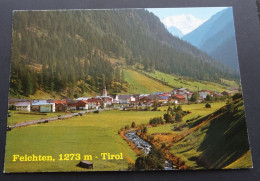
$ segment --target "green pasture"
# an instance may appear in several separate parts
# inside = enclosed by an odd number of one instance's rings
[[[131,70],[127,69],[129,70],[124,70],[125,80],[128,84],[127,93],[130,94],[142,94],[149,93],[151,94],[155,92],[162,92],[162,91],[166,92],[171,90],[172,88],[168,86],[162,84],[157,81],[151,79],[133,70]]]

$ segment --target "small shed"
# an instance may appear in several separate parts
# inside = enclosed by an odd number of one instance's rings
[[[80,161],[80,163],[76,166],[82,167],[80,168],[93,169],[93,163],[88,161]]]
[[[30,112],[31,111],[30,106],[30,102],[19,102],[15,104],[16,110],[19,111],[25,111]]]

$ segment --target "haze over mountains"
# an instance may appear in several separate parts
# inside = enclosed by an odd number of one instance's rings
[[[182,39],[190,43],[219,61],[236,69],[238,69],[238,61],[236,45],[235,34],[234,24],[233,17],[232,8],[228,8],[219,12],[214,15],[207,21],[196,29],[190,33],[182,37]]]

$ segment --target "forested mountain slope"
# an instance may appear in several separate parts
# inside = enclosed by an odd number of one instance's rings
[[[105,85],[110,93],[121,92],[124,87],[124,76],[121,70],[122,67],[136,65],[134,64],[142,65],[145,70],[154,69],[168,73],[191,77],[195,79],[214,81],[218,81],[222,78],[231,79],[237,79],[239,76],[236,71],[222,64],[217,62],[207,55],[191,45],[171,35],[156,16],[143,9],[127,10],[97,10],[75,11],[16,11],[13,18],[11,74],[10,90],[11,96],[29,96],[38,90],[42,90],[46,92],[59,92],[66,97],[76,97],[87,92],[100,92]]]

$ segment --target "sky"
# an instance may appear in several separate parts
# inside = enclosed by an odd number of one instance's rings
[[[158,16],[163,24],[168,28],[172,27],[173,26],[179,29],[184,35],[189,33],[198,27],[206,21],[213,15],[222,10],[228,8],[226,7],[197,7],[193,8],[166,8],[146,9],[151,12],[152,12],[157,16]]]

